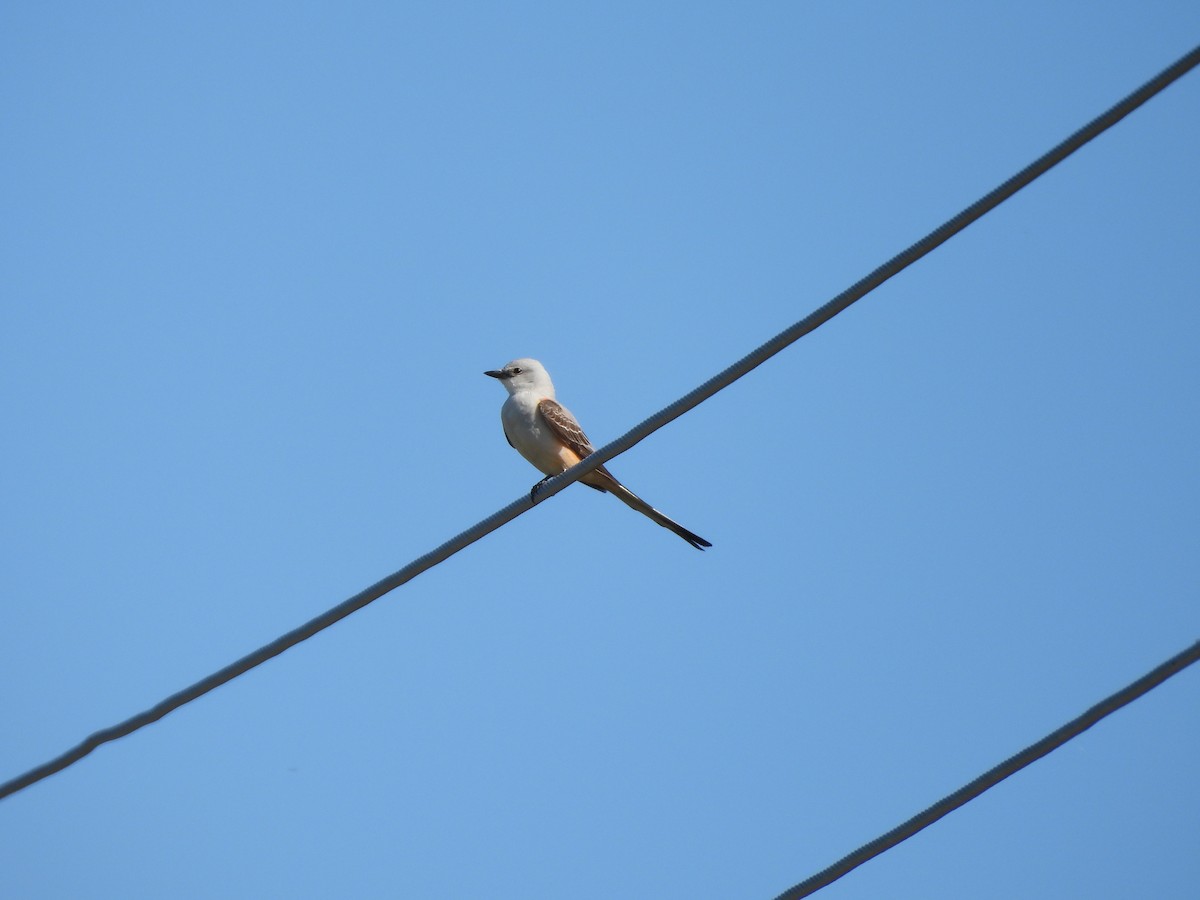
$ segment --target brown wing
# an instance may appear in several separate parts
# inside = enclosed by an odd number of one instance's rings
[[[561,441],[582,459],[594,451],[592,444],[573,415],[557,401],[547,398],[539,402],[538,409],[546,423]],[[602,465],[595,470],[611,478],[611,475]],[[591,484],[586,485],[602,491],[605,489]]]
[[[548,398],[540,401],[538,405],[539,411],[551,429],[561,441],[582,458],[590,454],[594,449],[586,435],[572,414],[556,401]]]

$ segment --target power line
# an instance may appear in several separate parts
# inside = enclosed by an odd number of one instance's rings
[[[538,492],[539,500],[547,499],[717,393],[824,323],[949,239],[1125,117],[1200,63],[1200,47],[1197,47],[979,200],[801,320],[780,333],[714,377],[561,474],[545,482]],[[534,506],[528,494],[517,500],[380,581],[315,618],[127,720],[93,734],[63,754],[0,785],[0,800],[68,767],[103,744],[128,735],[300,643],[436,565],[525,512]]]
[[[1138,698],[1200,659],[1200,640],[1129,685],[1092,707],[1075,719],[991,769],[971,782],[885,834],[864,845],[832,865],[779,895],[775,900],[796,900],[807,897],[845,875],[862,864],[890,849],[986,791],[1008,777],[1058,748],[1109,715]]]

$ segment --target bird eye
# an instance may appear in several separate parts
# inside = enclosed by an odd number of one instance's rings
[[[520,374],[523,370],[519,367],[515,367],[511,370],[513,374]]]

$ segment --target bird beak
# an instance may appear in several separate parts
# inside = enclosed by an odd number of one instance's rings
[[[493,370],[488,370],[483,373],[488,376],[502,380],[507,377],[503,371]]]

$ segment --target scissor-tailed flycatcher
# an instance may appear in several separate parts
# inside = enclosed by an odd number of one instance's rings
[[[502,424],[508,443],[548,478],[561,473],[595,450],[572,414],[555,400],[555,391],[548,373],[537,360],[524,358],[507,363],[502,370],[486,371],[486,375],[499,379],[509,394],[501,409]],[[648,504],[623,485],[601,465],[580,479],[581,483],[603,492],[611,493],[628,506],[673,532],[698,549],[712,546],[710,542],[691,532]]]

